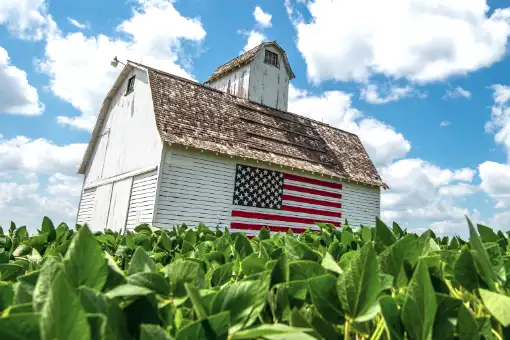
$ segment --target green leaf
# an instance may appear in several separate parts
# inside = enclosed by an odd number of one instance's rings
[[[325,319],[335,324],[341,324],[344,322],[344,318],[340,301],[335,288],[336,286],[337,280],[334,275],[328,274],[313,278],[308,280],[309,286],[309,290],[314,306]]]
[[[15,236],[21,241],[22,241],[28,238],[28,233],[26,227],[27,226],[23,226],[16,229]]]
[[[265,270],[265,265],[266,261],[263,258],[259,258],[257,254],[256,253],[252,253],[252,254],[244,258],[241,263],[241,267],[244,274],[247,276],[261,272]]]
[[[374,235],[375,249],[379,252],[385,248],[390,246],[396,242],[396,237],[392,232],[380,218],[376,217],[376,225],[374,231]]]
[[[187,230],[185,233],[183,240],[188,242],[194,246],[197,242],[197,236],[195,232],[191,229],[187,229]]]
[[[171,340],[172,338],[164,329],[159,326],[155,325],[146,324],[142,324],[140,328],[140,340]]]
[[[129,276],[127,279],[128,284],[134,285],[147,288],[158,294],[165,296],[170,296],[170,285],[168,281],[161,273],[149,272],[139,272]]]
[[[42,340],[65,339],[87,340],[91,339],[91,331],[83,308],[78,297],[66,278],[63,272],[59,272],[54,280],[46,301],[42,310],[40,323]]]
[[[337,285],[338,295],[346,314],[349,315],[352,319],[356,319],[364,315],[371,310],[376,303],[377,296],[380,290],[380,284],[379,271],[376,254],[372,242],[367,242],[361,249],[357,256],[351,260],[347,269],[339,276]]]
[[[13,304],[14,300],[14,291],[13,286],[11,283],[3,282],[0,281],[0,316],[2,311]]]
[[[464,304],[461,304],[459,310],[457,323],[457,327],[460,340],[470,340],[475,338],[479,338],[478,335],[479,333],[477,321],[470,311],[466,308]]]
[[[185,286],[188,296],[191,301],[196,314],[200,319],[204,319],[208,317],[208,312],[206,307],[203,301],[197,288],[196,288],[192,286],[188,283],[186,283]]]
[[[382,296],[379,300],[380,309],[388,330],[390,339],[396,339],[400,340],[404,339],[404,329],[402,324],[400,312],[398,308],[397,304],[393,298],[389,296]]]
[[[0,264],[0,280],[5,281],[14,281],[18,278],[17,277],[21,275],[25,272],[25,268],[19,265],[15,264]]]
[[[345,230],[341,232],[341,242],[344,247],[348,247],[354,239],[354,235],[349,231],[347,230]]]
[[[211,280],[211,286],[216,287],[216,286],[220,286],[228,282],[232,277],[234,262],[229,262],[216,268],[212,273]]]
[[[455,278],[460,285],[464,287],[467,291],[473,292],[480,287],[479,279],[478,277],[474,259],[470,250],[467,245],[463,245],[461,249],[460,253],[454,265],[454,272]]]
[[[495,319],[499,321],[504,327],[510,326],[510,297],[508,296],[492,292],[484,289],[480,289],[479,292],[482,300],[484,304],[487,309]]]
[[[105,339],[107,319],[104,314],[87,314],[87,320],[89,324],[91,332],[91,340],[101,340]]]
[[[36,313],[22,313],[18,314],[10,315],[6,317],[0,318],[0,339],[11,340],[24,340],[41,339],[40,335],[39,324],[40,316]]]
[[[286,253],[289,259],[298,260],[320,261],[321,259],[320,254],[313,250],[307,245],[299,241],[295,238],[291,236],[285,235],[284,238],[284,242]]]
[[[105,296],[111,299],[122,297],[126,298],[142,296],[148,295],[153,293],[153,291],[147,288],[129,284],[125,284],[116,287],[105,294]]]
[[[473,257],[475,258],[478,270],[484,280],[487,284],[490,289],[494,291],[495,287],[494,280],[497,278],[493,270],[489,257],[481,240],[469,218],[467,218],[470,234],[470,242],[473,253]]]
[[[189,283],[199,288],[204,286],[205,280],[205,273],[201,265],[195,261],[179,259],[165,267],[166,276],[169,277],[172,292],[173,296],[181,297],[186,296],[185,283]]]
[[[287,255],[283,254],[276,260],[276,262],[271,271],[271,274],[270,287],[274,286],[276,284],[286,282],[289,280],[289,267]]]
[[[49,295],[54,281],[58,273],[62,270],[62,266],[52,257],[47,258],[40,271],[38,279],[33,292],[33,309],[38,312],[41,311]]]
[[[260,281],[244,281],[236,282],[230,285],[222,287],[214,299],[212,305],[212,314],[228,311],[230,312],[230,322],[231,326],[246,327],[250,326],[258,317],[264,306],[269,283],[269,275],[265,275]]]
[[[371,241],[371,232],[370,228],[366,227],[362,227],[362,232],[361,237],[363,241],[367,242]]]
[[[210,316],[209,318],[192,322],[181,328],[176,335],[177,340],[211,339],[226,340],[228,335],[229,325],[229,311]]]
[[[232,340],[241,339],[256,339],[260,338],[267,339],[296,339],[311,340],[315,338],[305,333],[312,331],[312,329],[304,328],[299,328],[288,326],[284,324],[268,324],[266,325],[261,325],[253,328],[240,331],[236,332],[230,337]]]
[[[342,273],[342,269],[340,267],[336,262],[332,256],[328,253],[326,252],[322,260],[321,264],[325,269],[329,270],[338,274],[340,274]]]
[[[485,243],[492,242],[497,242],[499,239],[498,235],[490,228],[484,225],[478,224],[477,225],[477,229],[483,242]]]
[[[453,337],[454,330],[455,330],[460,307],[463,301],[446,294],[436,293],[437,308],[434,325],[432,337],[434,339],[449,339]]]
[[[408,287],[403,306],[401,311],[402,315],[402,320],[408,334],[413,338],[419,340],[426,340],[431,338],[436,310],[436,298],[433,286],[426,265],[424,261],[419,261]]]
[[[142,247],[138,247],[135,251],[132,258],[131,262],[130,262],[128,274],[131,275],[135,273],[142,272],[154,272],[157,270],[154,262],[147,253]]]
[[[64,268],[66,275],[69,279],[70,283],[75,287],[84,286],[99,290],[103,287],[107,279],[108,274],[107,263],[100,246],[88,228],[84,226],[75,234],[65,257],[64,264]]]
[[[270,239],[270,232],[264,227],[262,227],[259,232],[258,238],[261,240],[266,240]]]

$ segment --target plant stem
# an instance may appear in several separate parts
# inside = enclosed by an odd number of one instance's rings
[[[493,329],[491,329],[491,332],[495,335],[498,340],[503,340],[503,338]]]
[[[370,338],[370,340],[378,340],[381,336],[384,330],[384,320],[385,319],[381,318],[378,323],[376,329]]]
[[[349,340],[350,322],[347,318],[345,321],[344,328],[344,340]]]

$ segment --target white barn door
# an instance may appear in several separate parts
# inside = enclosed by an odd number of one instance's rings
[[[109,212],[108,217],[107,228],[116,231],[123,231],[126,223],[132,183],[132,177],[126,179],[118,181],[113,183],[113,187],[111,196]]]

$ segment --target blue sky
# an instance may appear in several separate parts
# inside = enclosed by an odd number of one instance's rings
[[[429,227],[442,234],[465,233],[464,214],[477,221],[510,231],[510,59],[507,54],[510,31],[510,9],[503,0],[443,1],[439,6],[433,1],[403,0],[390,5],[371,0],[352,2],[347,0],[217,1],[120,0],[98,1],[3,0],[0,6],[0,224],[6,225],[10,220],[36,228],[45,213],[56,220],[74,222],[81,181],[76,171],[102,101],[119,71],[108,66],[115,54],[121,59],[133,59],[202,82],[220,65],[263,40],[276,40],[285,49],[296,77],[292,82],[289,110],[317,119],[358,134],[390,189],[382,193],[382,217],[389,222],[394,220],[411,229],[421,230]]]

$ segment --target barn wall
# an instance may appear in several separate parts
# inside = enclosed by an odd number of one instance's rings
[[[112,100],[111,105],[101,132],[101,137],[97,144],[85,174],[85,186],[126,173],[158,164],[160,159],[162,148],[162,142],[156,127],[155,117],[153,112],[151,96],[146,72],[135,68],[132,73],[128,76]],[[125,96],[128,80],[132,75],[136,75],[134,91]],[[143,143],[139,141],[143,137]]]
[[[286,111],[288,106],[288,98],[289,76],[280,53],[279,50],[272,46],[267,46],[259,52],[251,64],[249,91],[249,100],[271,107]],[[265,54],[265,48],[279,55],[279,68],[264,62]]]
[[[81,198],[79,206],[77,219],[77,223],[82,225],[85,224],[90,224],[92,219],[93,210],[96,196],[96,188],[89,188],[91,189],[84,190],[83,194]]]
[[[250,73],[250,65],[246,65],[210,83],[209,86],[212,88],[235,95],[236,96],[244,98],[248,98],[248,93]]]
[[[211,227],[218,225],[228,225],[231,220],[231,207],[235,176],[235,164],[242,163],[259,167],[282,171],[281,167],[272,167],[265,165],[235,160],[228,157],[218,156],[206,153],[186,151],[175,148],[167,151],[162,169],[160,186],[158,192],[158,198],[154,220],[155,226],[170,227],[176,224],[196,225],[201,222]],[[375,216],[379,216],[379,208],[380,203],[379,190],[365,186],[346,183],[342,183],[342,220],[347,219],[351,225],[367,224],[374,225]],[[291,222],[274,223],[274,225],[293,226]],[[300,172],[296,174],[303,176]],[[319,176],[318,179],[325,179]]]
[[[129,204],[126,227],[131,229],[142,223],[152,224],[154,207],[156,197],[156,193],[158,174],[158,170],[154,170],[134,177]]]

